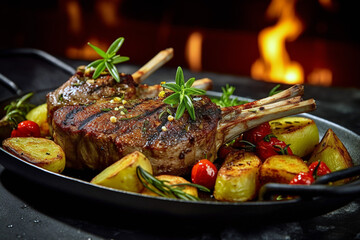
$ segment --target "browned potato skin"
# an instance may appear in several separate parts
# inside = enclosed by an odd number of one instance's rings
[[[11,138],[8,138],[3,141],[3,148],[8,151],[20,158],[37,166],[48,170],[53,172],[60,173],[64,170],[65,166],[65,154],[61,147],[54,142],[50,140],[44,138],[26,137],[15,137]]]
[[[222,201],[248,201],[256,198],[260,184],[259,183],[259,170],[262,163],[260,159],[252,152],[241,151],[237,151],[229,154],[220,168],[218,172],[214,189],[214,195],[215,199]]]
[[[168,181],[168,183],[169,185],[174,184],[189,183],[191,183],[182,177],[173,175],[159,175],[155,177],[158,178],[156,179]],[[182,191],[193,196],[198,197],[198,193],[197,188],[190,186],[180,186],[184,188]],[[145,187],[141,193],[142,194],[152,196],[159,196],[157,194],[146,188]]]
[[[271,127],[272,132],[279,140],[283,141],[287,144],[289,144],[292,151],[294,155],[301,157],[305,157],[312,153],[316,146],[319,142],[319,134],[318,129],[314,120],[308,118],[302,117],[293,116],[289,117],[286,117],[275,120],[269,122]]]
[[[332,129],[328,129],[321,141],[316,147],[311,156],[308,162],[309,166],[313,162],[320,160],[324,162],[329,168],[332,172],[348,168],[354,166],[352,159],[346,148],[341,141],[336,135]],[[336,182],[339,184],[343,182],[347,182],[350,180],[348,179],[341,182]]]
[[[283,183],[288,184],[298,173],[303,172],[307,172],[309,171],[308,167],[304,161],[300,157],[291,155],[275,155],[266,159],[262,165],[260,169],[260,181],[262,185],[270,182],[277,183]]]

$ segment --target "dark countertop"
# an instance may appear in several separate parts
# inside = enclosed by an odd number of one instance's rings
[[[270,219],[263,219],[262,223],[244,221],[244,219],[225,225],[221,224],[222,219],[212,219],[212,224],[188,223],[168,222],[166,218],[156,219],[151,217],[141,218],[135,215],[127,214],[112,214],[110,209],[92,205],[81,199],[55,191],[29,181],[5,169],[0,165],[0,239],[311,239],[360,239],[360,199],[354,201],[339,209],[321,216],[305,219],[299,216],[300,221],[274,221]],[[360,104],[360,90],[349,88],[329,88],[305,85],[305,98],[316,98],[318,108],[313,114],[343,126],[360,135],[360,112],[358,108]],[[17,83],[25,91],[32,91],[38,89],[54,88],[66,80],[70,76],[36,59],[26,60],[10,57],[6,59],[0,58],[0,72]],[[235,95],[256,99],[266,96],[275,84],[261,82],[244,77],[207,73],[191,73],[185,70],[185,78],[196,77],[196,78],[209,77],[214,81],[214,91],[221,91],[221,86],[228,84],[236,87]],[[173,80],[175,73],[175,69],[163,67],[145,81],[150,84]],[[12,93],[0,85],[0,101],[10,97]],[[119,70],[132,74],[138,67],[124,64]],[[69,64],[76,66],[83,62],[66,60]]]

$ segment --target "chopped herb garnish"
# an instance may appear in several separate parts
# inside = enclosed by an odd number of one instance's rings
[[[90,43],[87,44],[94,49],[103,59],[99,59],[92,62],[88,65],[87,64],[87,68],[91,68],[91,67],[95,68],[95,70],[92,77],[95,79],[99,77],[102,72],[106,69],[108,69],[108,70],[114,79],[118,82],[120,82],[120,79],[118,71],[115,65],[119,63],[124,62],[129,60],[129,57],[117,55],[116,54],[122,45],[124,41],[124,37],[120,37],[113,42],[107,50],[106,52],[95,46]]]
[[[58,101],[62,102],[63,100],[63,94],[60,94],[58,98]]]
[[[108,112],[112,110],[112,108],[104,108],[100,110],[103,112]]]
[[[176,83],[169,83],[161,84],[161,86],[167,89],[174,91],[175,92],[162,101],[165,103],[173,106],[177,105],[177,110],[175,114],[175,119],[180,119],[186,109],[187,110],[192,120],[196,120],[195,112],[191,96],[194,95],[203,95],[207,92],[205,90],[194,88],[192,86],[196,78],[190,78],[185,84],[183,72],[181,67],[178,67],[175,78]]]
[[[231,98],[231,97],[235,90],[235,87],[231,86],[230,87],[227,83],[225,87],[222,87],[222,92],[223,90],[222,96],[219,98],[212,98],[211,100],[220,107],[227,107],[240,105],[249,102],[247,101],[242,101],[237,99],[239,98]]]

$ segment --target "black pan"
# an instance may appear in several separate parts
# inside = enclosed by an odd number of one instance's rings
[[[295,220],[301,217],[310,217],[323,214],[339,208],[360,196],[360,183],[355,182],[338,187],[333,187],[321,184],[310,186],[296,186],[269,184],[263,193],[265,198],[274,193],[285,193],[300,194],[301,198],[279,201],[273,201],[267,200],[247,202],[220,202],[209,200],[197,202],[152,197],[108,188],[91,184],[84,180],[67,175],[56,174],[35,166],[12,155],[0,147],[0,163],[8,170],[17,174],[30,181],[77,198],[96,203],[96,208],[112,209],[112,213],[125,211],[147,216],[151,215],[191,219],[222,219],[222,221],[230,221],[242,219],[258,219],[263,218]],[[355,165],[359,165],[360,161],[359,149],[360,137],[351,131],[324,119],[308,114],[301,115],[314,119],[319,129],[321,138],[327,129],[332,128],[337,135],[344,143],[353,159]],[[32,103],[37,104],[45,102],[45,95],[50,90],[40,90],[33,95]],[[356,166],[348,175],[359,175],[360,168]],[[15,98],[0,102],[1,109]],[[220,96],[218,92],[207,92],[212,96]],[[332,175],[333,179],[323,181],[325,182],[339,178]],[[340,178],[345,176],[341,174]]]

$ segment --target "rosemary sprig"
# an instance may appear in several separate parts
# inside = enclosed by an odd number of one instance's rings
[[[239,98],[230,98],[234,92],[235,91],[235,87],[231,86],[230,87],[227,83],[225,87],[222,87],[222,92],[223,92],[220,98],[212,98],[211,100],[220,107],[227,107],[240,105],[249,102],[247,101],[242,101],[237,99]]]
[[[173,184],[169,184],[168,181],[162,180],[160,180],[156,178],[151,174],[139,166],[138,166],[136,170],[138,178],[145,187],[156,194],[163,197],[180,199],[187,200],[197,201],[200,200],[199,198],[182,191],[185,188],[182,186],[190,186],[195,187],[202,191],[206,192],[210,192],[211,191],[207,188],[203,186],[197,184],[189,183]]]
[[[203,95],[207,92],[205,90],[194,88],[192,86],[196,78],[190,78],[185,84],[183,72],[181,67],[178,67],[175,78],[175,83],[169,83],[161,84],[161,86],[167,89],[174,91],[175,92],[162,101],[165,103],[172,105],[172,106],[177,105],[177,109],[175,115],[175,119],[179,119],[184,114],[185,110],[187,110],[192,120],[195,120],[196,118],[194,107],[192,101],[191,95]]]
[[[17,101],[13,101],[8,105],[3,108],[6,112],[6,114],[1,121],[10,121],[17,125],[20,122],[26,119],[26,115],[31,109],[35,107],[36,106],[27,102],[29,98],[33,97],[33,93],[31,92],[16,100]]]
[[[91,68],[91,67],[95,68],[95,70],[93,74],[93,79],[95,79],[99,77],[102,72],[106,69],[108,69],[108,70],[114,79],[118,82],[120,82],[120,79],[118,71],[115,65],[119,63],[124,62],[129,60],[129,57],[117,55],[116,54],[122,45],[124,41],[124,37],[120,37],[113,42],[107,50],[106,52],[105,52],[99,48],[93,45],[89,42],[88,45],[94,49],[103,59],[99,59],[94,61],[89,64],[86,68]]]

